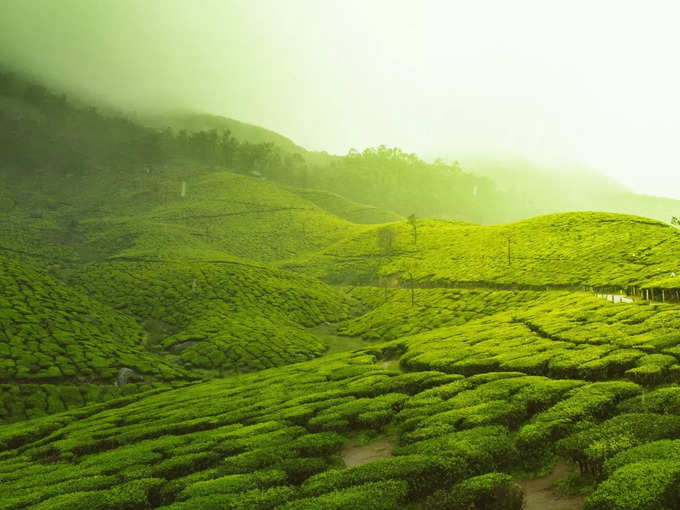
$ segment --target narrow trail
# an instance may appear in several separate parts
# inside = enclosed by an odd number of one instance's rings
[[[395,447],[394,443],[390,438],[385,438],[365,444],[358,444],[354,441],[348,445],[342,450],[341,455],[346,467],[358,466],[375,460],[392,457],[392,453]]]
[[[525,479],[519,479],[515,481],[523,488],[525,495],[525,505],[524,510],[580,510],[584,507],[585,497],[581,495],[567,496],[562,496],[555,491],[555,482],[569,475],[569,467],[566,462],[560,461],[549,475],[529,480]]]

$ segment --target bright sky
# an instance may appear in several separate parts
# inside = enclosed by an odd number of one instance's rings
[[[585,165],[601,171],[639,192],[680,197],[680,68],[678,64],[680,4],[676,2],[505,0],[490,1],[306,0],[0,0],[0,57],[66,86],[87,90],[113,102],[138,108],[191,107],[275,129],[307,148],[338,153],[383,143],[428,156],[476,152],[522,155],[540,163]]]

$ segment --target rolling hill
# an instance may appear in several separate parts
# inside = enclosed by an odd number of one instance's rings
[[[598,212],[567,212],[487,226],[468,221],[506,214],[506,192],[488,179],[384,147],[332,161],[314,177],[315,163],[297,161],[311,182],[294,179],[275,134],[212,117],[186,119],[188,134],[170,134],[72,104],[49,91],[0,75],[0,142],[5,155],[0,168],[0,510],[23,509],[371,509],[521,510],[532,489],[526,481],[552,473],[570,473],[559,484],[585,510],[646,510],[678,507],[680,472],[680,290],[677,261],[680,233],[665,223],[645,217]],[[450,219],[407,218],[422,201]],[[242,130],[243,141],[201,130],[231,126]],[[334,185],[353,174],[362,176],[345,194]]]
[[[410,285],[412,275],[416,286],[476,286],[504,288],[568,288],[589,287],[638,290],[642,287],[652,287],[664,280],[670,288],[679,269],[675,255],[680,247],[680,234],[675,228],[661,222],[645,218],[604,213],[564,213],[545,216],[504,225],[485,226],[438,220],[418,220],[416,241],[412,225],[406,222],[373,227],[299,262],[292,261],[285,264],[289,268],[301,267],[313,269],[320,277],[332,282]],[[389,229],[389,248],[380,238]]]

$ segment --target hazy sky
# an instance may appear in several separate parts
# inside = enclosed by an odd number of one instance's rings
[[[680,68],[678,64],[680,4],[673,1],[537,1],[259,0],[230,1],[193,0],[0,0],[0,58],[68,87],[88,91],[109,102],[141,108],[191,107],[272,128],[308,148],[338,153],[383,143],[428,156],[476,152],[515,153],[539,162],[583,164],[604,172],[637,191],[680,197]]]

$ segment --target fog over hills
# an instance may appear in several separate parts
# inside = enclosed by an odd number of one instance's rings
[[[677,140],[679,118],[676,4],[655,1],[635,7],[598,0],[560,5],[530,0],[514,2],[248,0],[0,0],[0,510],[668,510],[680,508],[680,216]]]
[[[127,110],[159,112],[180,109],[223,116],[276,131],[309,150],[345,155],[351,147],[359,149],[386,144],[427,157],[449,156],[460,161],[462,152],[495,158],[508,154],[526,158],[537,166],[591,168],[608,175],[637,193],[680,197],[680,161],[677,155],[680,73],[671,65],[679,38],[672,22],[678,6],[660,0],[647,10],[600,1],[580,1],[558,8],[536,0],[524,0],[512,5],[492,0],[470,3],[430,0],[420,5],[382,0],[315,3],[311,0],[243,2],[168,2],[163,0],[103,2],[80,0],[3,0],[0,24],[0,59],[46,83],[93,103],[107,104]]]

